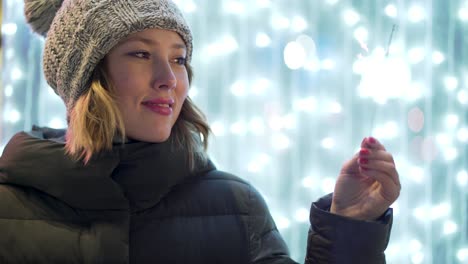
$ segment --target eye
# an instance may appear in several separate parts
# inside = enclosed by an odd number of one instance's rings
[[[187,60],[185,59],[187,58],[182,57],[178,57],[180,58],[177,58],[173,61],[176,61],[174,62],[180,65],[185,65]]]
[[[137,52],[132,52],[128,54],[132,56],[133,56],[138,58],[147,59],[150,57],[150,53],[145,51],[135,51]]]

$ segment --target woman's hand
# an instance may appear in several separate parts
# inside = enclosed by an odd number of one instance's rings
[[[364,138],[361,144],[361,150],[350,160],[345,163],[342,168],[335,186],[331,208],[331,213],[361,220],[375,220],[383,214],[394,201],[398,198],[401,187],[398,175],[392,155],[387,151],[382,144],[372,137]]]

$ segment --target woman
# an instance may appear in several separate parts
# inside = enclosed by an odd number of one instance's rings
[[[35,31],[47,36],[44,54],[44,70],[47,81],[66,103],[69,124],[68,131],[34,127],[32,132],[17,133],[7,145],[0,161],[0,263],[292,263],[285,245],[262,198],[254,188],[236,176],[216,170],[205,152],[208,142],[209,128],[203,116],[187,96],[192,74],[189,64],[192,56],[192,35],[182,15],[173,3],[167,0],[95,0],[35,1],[25,1],[25,16]],[[375,139],[370,137],[363,140],[360,151],[343,165],[333,193],[312,204],[306,263],[385,263],[384,251],[388,242],[392,220],[390,205],[399,195],[400,186],[392,155]]]

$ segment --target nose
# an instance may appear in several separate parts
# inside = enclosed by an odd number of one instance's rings
[[[173,89],[175,88],[177,84],[177,80],[170,63],[166,62],[161,62],[154,65],[154,78],[153,82],[152,87],[158,89]]]

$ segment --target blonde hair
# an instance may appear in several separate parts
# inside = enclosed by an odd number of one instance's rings
[[[70,113],[69,120],[69,126],[66,137],[66,152],[76,160],[82,160],[86,165],[95,153],[111,149],[115,138],[120,139],[121,143],[125,142],[125,129],[122,115],[116,103],[113,87],[101,63],[94,72],[89,90],[81,96],[76,102]],[[187,152],[186,156],[191,172],[195,169],[196,164],[200,162],[204,164],[208,162],[208,157],[206,153],[208,145],[208,137],[211,132],[210,128],[201,110],[187,97],[183,105],[179,116],[173,127],[169,140],[174,149],[183,149]],[[189,80],[189,84],[192,82],[193,72],[190,66],[186,64]]]

